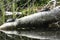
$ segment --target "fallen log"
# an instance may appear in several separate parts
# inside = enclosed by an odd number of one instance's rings
[[[4,24],[0,26],[0,30],[6,30],[13,29],[14,31],[14,28],[22,28],[20,27],[26,28],[30,28],[34,29],[35,27],[35,29],[46,28],[49,26],[47,25],[53,22],[59,21],[60,19],[60,6],[59,6],[50,11],[44,12],[40,12],[30,15],[23,17],[19,19],[17,19],[13,22],[4,23]]]

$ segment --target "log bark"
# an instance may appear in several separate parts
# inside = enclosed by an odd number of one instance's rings
[[[19,19],[17,19],[13,22],[4,23],[4,24],[0,26],[0,30],[4,30],[17,28],[22,28],[20,27],[27,28],[33,28],[31,29],[37,28],[35,29],[39,28],[38,29],[45,27],[43,28],[47,28],[49,26],[47,25],[53,22],[59,21],[60,19],[60,6],[57,7],[50,11],[44,12],[40,12],[26,16]]]

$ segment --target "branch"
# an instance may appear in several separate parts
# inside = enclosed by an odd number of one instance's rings
[[[4,15],[9,16],[13,15],[13,13],[16,15],[22,15],[22,12],[10,12],[6,11],[5,13],[7,14]]]
[[[57,4],[56,0],[52,0],[48,2],[49,3],[45,5],[47,6],[45,6],[39,11],[42,11],[46,9],[47,8],[52,9],[56,7],[56,2]],[[51,4],[52,2],[53,4],[52,6]],[[50,5],[50,8],[49,6]]]

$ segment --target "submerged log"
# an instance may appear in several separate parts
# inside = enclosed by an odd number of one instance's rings
[[[38,29],[43,28],[47,28],[49,24],[60,20],[60,6],[57,7],[53,9],[54,10],[44,12],[40,12],[30,15],[23,17],[19,19],[17,19],[13,22],[4,23],[4,24],[0,26],[0,30],[6,30],[13,29],[14,31],[14,28],[22,28],[20,27],[26,28],[30,28],[35,29],[33,28]]]

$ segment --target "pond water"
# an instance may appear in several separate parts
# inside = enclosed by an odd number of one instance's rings
[[[15,31],[17,30],[13,31],[0,31],[0,40],[60,40],[60,31],[47,31],[35,30],[23,31],[19,30],[21,31]]]

